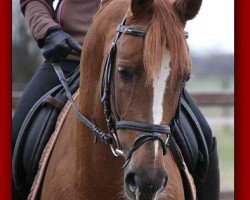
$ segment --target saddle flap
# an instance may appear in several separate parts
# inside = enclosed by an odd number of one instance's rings
[[[176,141],[183,155],[185,161],[190,172],[194,177],[195,181],[197,185],[202,183],[205,179],[207,174],[209,162],[209,151],[208,146],[210,146],[210,142],[208,145],[209,138],[212,137],[211,129],[210,131],[205,127],[209,127],[206,120],[195,103],[192,98],[184,88],[181,96],[180,103],[180,108],[177,119],[174,124],[173,129],[173,134]],[[207,135],[204,135],[203,129]],[[199,119],[196,118],[199,116]],[[193,112],[195,109],[195,113]]]

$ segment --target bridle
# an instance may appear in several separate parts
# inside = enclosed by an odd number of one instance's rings
[[[67,83],[63,73],[58,63],[53,63],[53,66],[61,82],[67,93],[67,96],[72,105],[74,111],[80,120],[82,122],[91,129],[95,137],[95,143],[99,140],[103,141],[110,146],[112,153],[116,156],[121,155],[125,157],[125,162],[124,167],[126,167],[130,160],[133,154],[140,146],[149,141],[153,141],[157,140],[161,146],[163,151],[163,155],[167,154],[167,149],[169,145],[169,140],[171,136],[171,125],[159,125],[136,121],[121,120],[116,108],[116,103],[111,104],[111,101],[115,102],[115,96],[114,87],[111,85],[114,84],[114,77],[115,63],[117,48],[117,42],[122,34],[125,34],[137,37],[145,37],[147,31],[143,29],[125,26],[126,20],[126,15],[117,29],[117,32],[114,38],[107,57],[106,59],[102,82],[102,96],[101,101],[103,105],[105,119],[108,130],[107,132],[101,130],[97,125],[94,118],[93,118],[92,122],[79,112],[74,103],[72,96],[69,91]],[[133,147],[129,151],[126,156],[121,148],[117,133],[118,129],[128,129],[142,132],[134,141]],[[162,135],[166,136],[165,140],[162,139]],[[116,118],[112,117],[115,112]],[[112,108],[112,104],[113,106],[113,111]]]
[[[104,76],[103,74],[102,97],[102,101],[104,109],[104,113],[107,125],[109,132],[112,136],[116,144],[111,146],[111,149],[114,155],[123,155],[117,135],[117,130],[122,129],[127,129],[145,132],[135,139],[135,140],[132,148],[126,156],[125,166],[126,166],[133,154],[141,145],[150,140],[158,140],[162,147],[164,155],[166,154],[168,142],[169,137],[171,132],[170,130],[170,126],[166,125],[162,125],[150,124],[144,122],[134,121],[121,120],[118,114],[115,102],[113,105],[115,110],[116,118],[115,120],[112,115],[111,100],[112,96],[114,102],[115,100],[114,93],[111,89],[112,81],[115,81],[111,79],[114,77],[115,61],[117,49],[117,42],[121,35],[125,34],[137,37],[145,37],[146,31],[142,29],[125,26],[126,18],[125,16],[120,25],[118,26],[116,34],[113,41],[105,63]],[[166,141],[163,141],[160,135],[164,133],[167,137]],[[113,92],[113,95],[110,93]]]

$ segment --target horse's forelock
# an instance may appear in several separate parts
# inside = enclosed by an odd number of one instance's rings
[[[173,7],[171,2],[164,0],[155,0],[154,3],[153,14],[149,24],[148,31],[145,39],[144,58],[144,65],[146,70],[148,74],[152,75],[154,73],[158,74],[160,72],[161,66],[162,57],[164,49],[168,49],[170,53],[171,63],[170,62],[171,69],[171,73],[176,77],[182,77],[186,67],[190,66],[189,54],[184,35],[183,26],[178,16]]]
[[[135,18],[128,16],[128,23],[129,21],[133,24],[140,24],[141,21],[146,21],[147,30],[147,34],[145,39],[144,56],[144,65],[147,72],[149,76],[160,73],[163,52],[166,48],[169,50],[171,62],[170,63],[171,71],[173,80],[182,77],[187,67],[190,68],[191,65],[187,46],[184,35],[183,25],[181,20],[173,5],[174,1],[170,0],[155,0],[153,4],[153,8],[150,13],[144,13],[148,16],[139,16]],[[100,4],[104,5],[99,11],[96,16],[113,0],[103,0]]]

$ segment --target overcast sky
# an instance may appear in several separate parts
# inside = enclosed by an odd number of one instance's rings
[[[188,41],[190,48],[196,50],[201,51],[208,50],[212,50],[216,48],[221,51],[224,51],[232,53],[234,52],[234,0],[204,0],[200,11],[196,18],[188,22],[186,29],[189,33],[189,37]]]
[[[202,6],[200,11],[196,18],[188,22],[186,29],[189,33],[189,37],[188,42],[191,49],[197,51],[205,53],[207,50],[212,52],[215,48],[216,50],[232,53],[234,52],[234,0],[203,0]]]

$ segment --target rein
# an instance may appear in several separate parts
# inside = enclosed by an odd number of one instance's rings
[[[59,64],[57,63],[52,63],[54,69],[58,77],[66,92],[67,97],[71,104],[74,112],[82,123],[84,123],[87,127],[91,129],[95,137],[100,140],[105,142],[107,144],[111,145],[113,142],[113,140],[111,136],[100,129],[97,126],[93,117],[93,122],[92,122],[79,112],[73,100],[73,98],[69,90],[67,82],[63,72]]]
[[[113,74],[115,67],[115,63],[117,47],[117,42],[122,34],[126,34],[137,37],[145,37],[146,33],[143,29],[125,26],[126,16],[122,19],[122,23],[118,26],[117,31],[110,48],[109,53],[106,59],[105,66],[102,83],[102,96],[101,101],[103,105],[105,119],[108,130],[107,132],[100,129],[97,125],[94,117],[91,121],[79,112],[73,100],[71,93],[70,93],[66,79],[58,63],[54,63],[52,64],[57,75],[66,92],[67,97],[71,104],[74,112],[81,122],[91,129],[95,137],[95,144],[99,139],[109,145],[112,152],[116,157],[120,155],[125,157],[125,163],[123,167],[126,167],[130,160],[133,154],[140,146],[149,141],[153,141],[158,140],[163,150],[163,155],[167,154],[167,150],[169,145],[169,140],[171,137],[171,126],[167,125],[159,125],[136,121],[120,120],[116,107],[115,108],[115,113],[117,117],[117,120],[113,118],[112,113],[111,100],[115,103],[114,95],[115,97],[114,91],[111,90],[112,80]],[[128,129],[142,132],[135,140],[132,148],[125,156],[120,146],[119,140],[117,136],[117,129]],[[161,135],[166,135],[165,142],[162,138]],[[185,37],[187,38],[188,34],[185,31]]]

